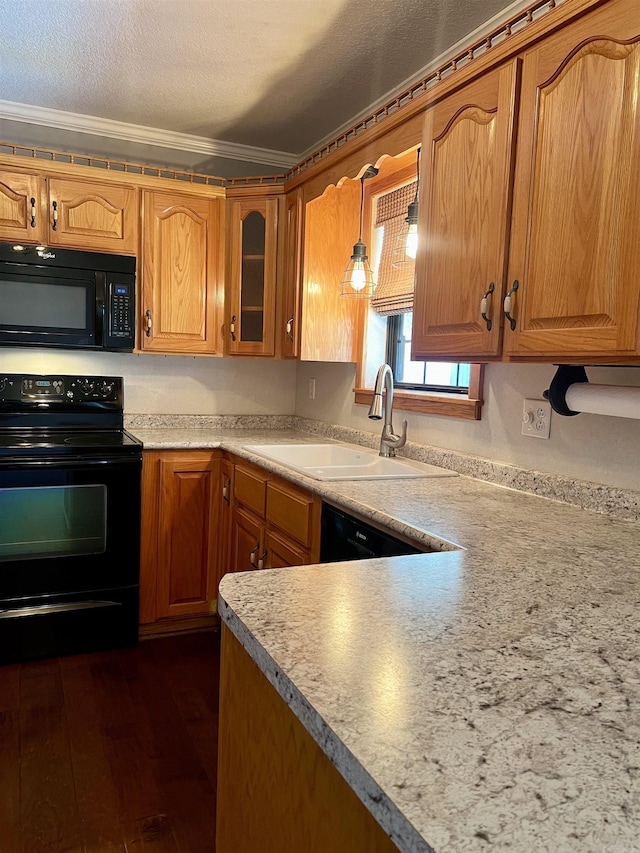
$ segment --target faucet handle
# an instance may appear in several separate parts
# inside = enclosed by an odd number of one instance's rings
[[[403,420],[402,424],[402,428],[400,436],[398,438],[398,443],[394,444],[394,448],[398,449],[402,447],[406,444],[407,434],[407,428],[408,424],[407,420]]]

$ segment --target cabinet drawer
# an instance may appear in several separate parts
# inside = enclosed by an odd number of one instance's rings
[[[304,565],[311,562],[309,552],[305,549],[303,549],[296,543],[269,530],[265,537],[265,548],[266,556],[264,560],[264,568],[277,568]]]
[[[266,516],[268,522],[282,530],[305,546],[311,545],[314,500],[313,496],[293,489],[276,482],[267,483]]]
[[[236,464],[234,490],[234,497],[235,501],[242,504],[251,509],[261,518],[265,518],[267,478],[253,471]]]

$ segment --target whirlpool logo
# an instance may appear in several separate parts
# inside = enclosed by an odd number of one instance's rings
[[[38,252],[39,257],[42,259],[52,259],[56,257],[55,253],[51,252]]]

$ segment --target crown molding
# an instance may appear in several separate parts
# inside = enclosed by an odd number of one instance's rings
[[[152,145],[170,149],[200,153],[206,156],[258,163],[287,169],[299,162],[299,157],[292,153],[279,151],[223,141],[86,115],[8,101],[0,100],[0,119],[15,121],[143,144]]]

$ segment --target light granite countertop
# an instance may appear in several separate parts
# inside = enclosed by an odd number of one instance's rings
[[[322,482],[307,479],[243,451],[242,444],[319,439],[288,430],[193,430],[133,428],[147,448],[221,447],[257,462],[368,518],[442,549],[441,553],[228,575],[221,582],[220,616],[401,851],[552,851],[556,853],[636,853],[640,848],[640,525],[462,476],[433,480]]]

